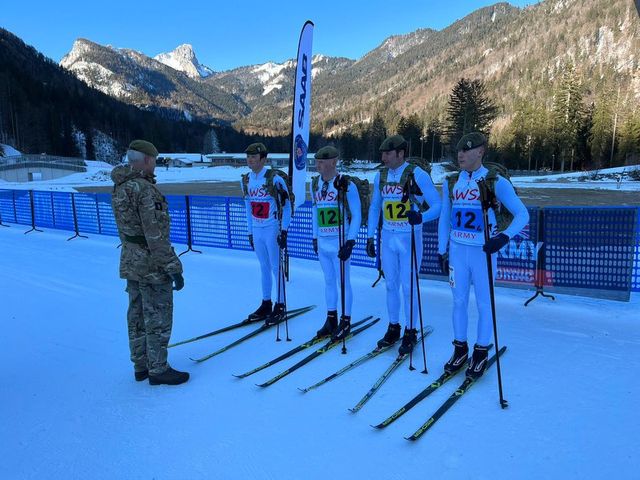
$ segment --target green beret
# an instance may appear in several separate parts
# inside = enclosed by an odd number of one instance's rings
[[[140,152],[148,156],[154,157],[158,157],[159,153],[155,146],[151,143],[147,141],[143,140],[134,140],[129,145],[128,149]]]
[[[262,143],[254,143],[250,145],[245,149],[245,153],[250,155],[257,154],[267,154],[268,152],[266,146]]]
[[[321,148],[317,151],[315,155],[315,159],[333,159],[338,157],[339,156],[339,152],[338,151],[335,147],[331,146],[326,146]]]
[[[478,132],[472,132],[465,135],[461,138],[457,144],[457,149],[458,151],[462,150],[465,151],[473,149],[481,146],[487,143],[486,137],[482,133]]]
[[[399,150],[401,149],[406,150],[407,142],[402,135],[393,135],[386,138],[383,142],[379,148],[379,151],[383,152],[395,150]]]

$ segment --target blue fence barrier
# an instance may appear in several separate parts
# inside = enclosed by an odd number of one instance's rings
[[[529,209],[531,222],[498,253],[497,280],[504,284],[528,287],[534,286],[537,270],[543,288],[553,291],[591,295],[619,299],[629,299],[629,291],[640,292],[640,207],[533,207]],[[114,236],[118,234],[111,206],[111,194],[101,194],[12,190],[0,190],[0,220],[4,222]],[[167,199],[171,217],[171,241],[177,243],[232,249],[249,250],[244,204],[241,198],[225,197],[168,195]],[[308,202],[296,210],[288,235],[289,254],[295,258],[316,259],[311,243],[311,206]],[[441,276],[437,259],[437,222],[429,222],[423,229],[423,257],[420,274]],[[365,254],[367,232],[362,227],[351,259],[354,265],[375,268],[378,262]]]

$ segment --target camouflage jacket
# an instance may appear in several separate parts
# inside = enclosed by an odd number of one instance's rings
[[[170,243],[170,219],[167,201],[155,185],[155,179],[139,171],[134,170],[128,165],[121,165],[114,168],[111,174],[114,185],[112,200],[112,206],[122,246],[120,261],[120,278],[151,283],[164,283],[170,281],[169,274],[182,273],[182,265]]]

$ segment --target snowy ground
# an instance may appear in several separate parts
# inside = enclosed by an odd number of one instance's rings
[[[599,179],[593,180],[593,172],[581,172],[523,177],[513,177],[512,181],[516,186],[530,188],[563,188],[596,189],[631,191],[640,191],[640,181],[630,181],[628,174],[640,166],[630,166],[599,170]],[[77,173],[53,180],[30,182],[7,182],[0,180],[0,188],[64,191],[75,191],[75,187],[112,186],[110,175],[111,166],[103,162],[87,161],[87,172]],[[210,167],[196,165],[190,168],[172,167],[167,169],[162,167],[156,169],[157,180],[159,184],[176,183],[238,182],[241,174],[248,172],[248,167],[234,167],[230,166]],[[431,176],[436,184],[441,184],[447,173],[442,163],[433,163]],[[354,170],[350,172],[362,178],[367,178],[372,184],[377,170],[368,168]],[[306,179],[309,183],[313,174],[309,174]],[[617,181],[618,176],[622,176],[622,182]]]
[[[557,478],[570,479],[638,479],[640,387],[635,374],[640,366],[639,295],[626,304],[559,295],[555,302],[539,298],[526,308],[522,306],[530,292],[497,288],[497,300],[501,343],[509,346],[502,363],[505,394],[511,406],[505,411],[499,409],[495,367],[415,445],[402,439],[415,430],[455,388],[456,379],[382,432],[371,428],[438,376],[451,351],[450,292],[445,282],[422,281],[425,321],[436,329],[427,342],[429,376],[401,368],[357,415],[348,412],[391,361],[391,351],[346,375],[304,396],[295,388],[309,385],[371,349],[386,327],[384,284],[371,290],[374,270],[354,267],[355,319],[370,314],[384,317],[381,323],[351,341],[346,357],[337,348],[265,390],[254,387],[300,359],[304,353],[241,381],[230,376],[252,368],[311,337],[322,322],[324,311],[321,274],[317,262],[292,259],[292,283],[287,287],[290,307],[318,303],[318,309],[289,323],[293,342],[275,342],[271,331],[202,364],[194,365],[188,357],[206,354],[249,331],[251,327],[169,350],[172,366],[192,372],[191,382],[179,387],[154,387],[134,381],[126,339],[124,282],[117,278],[117,239],[99,236],[67,242],[68,232],[23,233],[25,226],[0,227],[4,255],[0,261],[0,281],[3,340],[0,361],[3,367],[0,418],[0,479],[208,479],[212,478],[273,479],[522,479]],[[259,294],[257,262],[251,252],[208,249],[201,255],[190,253],[184,256],[186,288],[175,295],[174,340],[185,339],[237,320],[256,306]],[[469,340],[474,341],[474,308]]]

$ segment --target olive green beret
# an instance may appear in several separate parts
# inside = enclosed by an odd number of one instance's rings
[[[250,145],[245,149],[245,153],[250,155],[257,154],[267,154],[268,152],[266,146],[262,143],[254,143]]]
[[[326,146],[321,148],[317,151],[315,155],[315,159],[333,159],[338,157],[339,156],[339,152],[338,151],[335,147],[331,146]]]
[[[407,145],[407,142],[402,135],[393,135],[386,138],[378,149],[382,152],[402,149],[406,149]]]
[[[461,150],[465,151],[473,149],[481,146],[487,143],[486,137],[482,133],[478,132],[472,132],[463,136],[459,141],[457,145],[457,151]]]
[[[158,157],[159,153],[155,146],[151,143],[147,141],[143,140],[134,140],[129,145],[128,149],[140,152],[148,156],[154,157]]]

